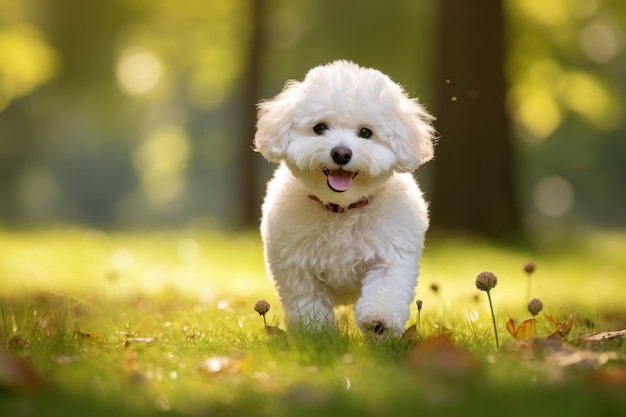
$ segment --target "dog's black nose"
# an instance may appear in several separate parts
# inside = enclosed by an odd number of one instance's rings
[[[350,148],[343,146],[336,146],[331,151],[331,156],[334,162],[340,165],[344,165],[348,163],[352,156],[352,152]]]

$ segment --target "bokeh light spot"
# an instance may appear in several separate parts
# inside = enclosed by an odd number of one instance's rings
[[[31,25],[22,24],[7,28],[0,27],[0,112],[13,100],[26,95],[39,86],[49,81],[60,71],[60,59],[57,53],[47,41],[43,33]]]
[[[126,270],[132,267],[135,261],[133,253],[129,249],[125,248],[117,248],[113,253],[111,257],[111,262],[115,269],[120,270]]]
[[[620,44],[617,33],[608,23],[598,20],[594,20],[583,27],[579,34],[579,42],[581,49],[587,58],[596,63],[606,63],[612,60],[618,53],[620,49]]]
[[[151,52],[141,47],[133,46],[124,50],[120,55],[118,61],[116,74],[119,86],[122,91],[128,95],[133,96],[145,95],[154,89],[162,77],[163,69],[162,65],[158,58]]]
[[[180,259],[188,263],[193,263],[199,260],[201,253],[201,248],[197,241],[187,238],[180,241],[177,246],[177,253]]]
[[[134,162],[140,176],[142,190],[153,203],[165,203],[180,195],[186,185],[185,176],[187,168],[187,164],[190,154],[190,147],[188,139],[184,130],[178,126],[172,125],[165,125],[157,129],[149,136],[143,142],[136,151],[134,157]]]
[[[538,211],[547,216],[554,217],[559,217],[565,214],[571,210],[574,204],[575,198],[574,190],[569,181],[559,176],[548,176],[541,179],[534,188],[533,197],[534,204]]]
[[[555,131],[561,123],[562,117],[559,106],[552,95],[546,90],[538,89],[530,92],[519,102],[518,116],[523,126],[532,136],[535,140],[539,141],[545,139]]]
[[[615,128],[621,121],[622,114],[621,105],[606,85],[592,75],[583,72],[575,71],[567,75],[567,88],[563,97],[568,107],[596,128],[605,131],[609,131]]]

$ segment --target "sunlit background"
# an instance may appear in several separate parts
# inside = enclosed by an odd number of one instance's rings
[[[81,0],[0,0],[0,226],[42,226],[72,223],[104,228],[130,228],[190,226],[230,228],[254,226],[265,183],[273,167],[251,152],[253,102],[275,95],[287,78],[301,79],[310,67],[343,57],[385,71],[433,111],[439,83],[434,64],[438,39],[434,36],[438,1],[396,0],[392,1],[268,0],[258,9],[254,0],[200,0],[185,2],[170,0],[121,0],[88,2]],[[519,202],[524,223],[533,231],[550,224],[562,228],[573,224],[600,227],[626,226],[624,91],[626,87],[626,3],[620,0],[505,0],[506,108],[512,121]],[[418,172],[428,196],[433,163]],[[132,255],[120,251],[114,260],[120,268],[133,263]],[[194,257],[193,243],[180,242],[184,256]]]

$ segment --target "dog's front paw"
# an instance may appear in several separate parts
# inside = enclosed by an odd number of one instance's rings
[[[404,328],[409,316],[409,307],[404,308],[398,303],[382,303],[379,298],[374,299],[361,297],[355,305],[354,310],[356,321],[363,333],[372,335],[376,338],[389,338],[400,337],[404,332]]]
[[[360,323],[360,325],[361,329],[365,332],[371,333],[376,335],[381,336],[385,333],[386,326],[385,325],[382,321],[376,320],[375,320],[368,322],[364,323]]]
[[[358,323],[360,327],[364,334],[374,337],[376,339],[380,339],[387,336],[393,336],[394,333],[391,327],[385,320],[381,319],[373,318],[375,319],[365,320]]]
[[[375,339],[400,337],[404,333],[406,320],[401,311],[393,312],[372,312],[364,314],[361,308],[355,310],[355,317],[358,325],[364,334],[374,337]]]

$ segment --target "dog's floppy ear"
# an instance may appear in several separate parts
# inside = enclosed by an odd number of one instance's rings
[[[289,135],[293,125],[293,115],[294,109],[299,98],[299,90],[300,82],[291,80],[287,82],[282,92],[272,99],[263,101],[258,104],[258,114],[257,131],[254,140],[255,150],[260,153],[268,160],[272,162],[278,162],[286,157],[287,148]]]
[[[397,122],[396,131],[399,137],[397,152],[398,161],[397,172],[412,172],[422,164],[430,160],[434,157],[434,151],[435,131],[431,123],[434,119],[416,99],[411,99],[404,96],[395,108],[396,124]]]

